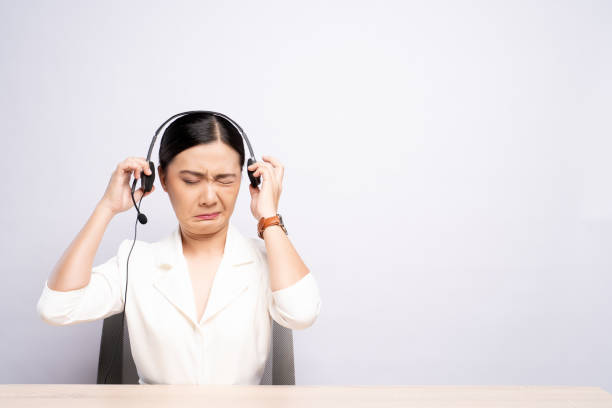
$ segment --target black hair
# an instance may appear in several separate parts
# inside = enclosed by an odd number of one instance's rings
[[[184,115],[175,120],[168,126],[164,132],[160,142],[159,155],[159,164],[164,171],[175,156],[187,149],[200,144],[207,144],[221,141],[235,150],[240,156],[239,161],[241,173],[243,168],[245,159],[245,153],[243,139],[238,130],[226,119],[209,113],[197,112]]]

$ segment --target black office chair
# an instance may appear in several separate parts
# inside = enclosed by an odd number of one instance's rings
[[[117,353],[114,364],[108,374],[108,384],[139,384],[139,378],[131,352],[127,327],[121,327],[123,312],[104,319],[101,339],[98,368],[97,384],[104,384],[104,377],[113,357],[113,353]],[[271,349],[260,385],[295,385],[294,359],[292,330],[280,325],[272,319],[273,324],[272,329]],[[117,336],[121,337],[122,346],[115,351]]]

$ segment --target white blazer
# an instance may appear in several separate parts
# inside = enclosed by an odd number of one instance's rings
[[[190,276],[183,253],[179,225],[164,239],[152,243],[136,240],[129,262],[128,289],[125,317],[129,333],[131,349],[141,384],[260,384],[270,349],[272,319],[285,327],[296,330],[307,328],[313,324],[320,312],[321,302],[317,283],[311,272],[289,287],[272,292],[269,283],[269,270],[265,242],[258,237],[250,238],[243,236],[230,221],[222,260],[214,279],[205,311],[199,323],[196,317],[196,309]],[[134,240],[124,239],[120,245],[117,254],[104,263],[93,267],[90,281],[84,288],[68,291],[57,291],[49,288],[46,279],[36,311],[44,321],[53,325],[68,325],[102,319],[123,311],[126,279],[126,259]]]

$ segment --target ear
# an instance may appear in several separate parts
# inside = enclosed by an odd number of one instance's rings
[[[163,189],[167,192],[166,181],[166,176],[163,171],[160,164],[159,166],[158,164],[158,168],[157,168],[160,181],[161,184]]]

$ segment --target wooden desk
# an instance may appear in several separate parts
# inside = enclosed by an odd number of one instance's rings
[[[370,407],[382,408],[389,407],[425,407],[429,408],[450,407],[488,408],[495,407],[537,407],[556,408],[601,407],[612,408],[612,395],[598,387],[580,386],[573,387],[551,386],[284,386],[262,385],[257,386],[235,385],[165,385],[33,384],[0,384],[0,408],[24,407],[47,408],[143,407],[147,408],[162,407],[188,408],[193,407],[222,407],[301,408],[349,407],[353,408]]]

